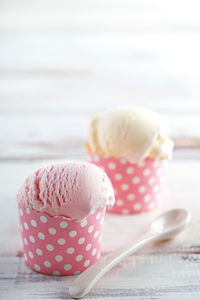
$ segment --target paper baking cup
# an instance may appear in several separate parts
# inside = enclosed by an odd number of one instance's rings
[[[96,262],[100,256],[102,231],[104,222],[105,208],[95,211],[95,213],[80,221],[74,220],[61,216],[52,217],[44,213],[40,213],[28,208],[24,209],[19,205],[20,227],[23,242],[24,256],[26,264],[34,270],[38,272],[50,275],[59,275],[63,276],[68,275],[77,274],[83,271]]]
[[[104,158],[101,157],[88,151],[87,154],[87,161],[93,163],[98,166],[103,168],[107,174],[111,181],[115,192],[115,204],[112,208],[108,208],[108,212],[119,214],[133,214],[145,212],[150,211],[156,209],[159,203],[160,196],[162,183],[164,179],[165,169],[167,164],[167,160],[162,160],[156,161],[150,158],[147,158],[143,161],[139,163],[129,163],[126,159],[122,158],[118,159],[112,157]]]

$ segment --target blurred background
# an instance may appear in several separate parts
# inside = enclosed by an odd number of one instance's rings
[[[84,144],[87,134],[88,121],[92,115],[117,105],[140,105],[155,109],[167,117],[171,128],[171,134],[176,144],[175,158],[187,158],[199,157],[200,119],[200,34],[199,1],[171,0],[165,1],[123,0],[88,0],[84,1],[54,0],[0,0],[0,133],[0,161],[37,160],[84,156]]]

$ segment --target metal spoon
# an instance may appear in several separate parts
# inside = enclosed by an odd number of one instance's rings
[[[70,295],[74,298],[80,298],[86,295],[93,287],[103,275],[125,258],[138,250],[144,246],[155,241],[159,241],[164,240],[171,238],[178,233],[184,229],[184,228],[190,220],[191,216],[187,210],[183,209],[174,209],[165,212],[155,219],[151,226],[149,231],[145,233],[142,237],[137,243],[134,241],[123,247],[103,257],[77,277],[74,281],[69,289]]]

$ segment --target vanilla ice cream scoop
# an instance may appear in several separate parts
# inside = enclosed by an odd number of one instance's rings
[[[173,147],[173,142],[168,136],[168,128],[166,120],[160,114],[148,109],[137,107],[119,107],[104,112],[96,116],[91,120],[89,128],[88,146],[91,152],[95,153],[102,157],[107,157],[111,156],[117,158],[123,157],[127,159],[132,163],[138,162],[148,157],[156,159],[167,159],[171,158]]]
[[[104,171],[92,164],[84,162],[70,162],[70,161],[63,164],[59,164],[40,169],[29,176],[19,190],[17,197],[23,208],[31,208],[39,212],[44,212],[52,216],[60,216],[58,215],[69,217],[75,219],[82,219],[99,208],[103,208],[107,205],[114,205],[114,192],[110,181]]]

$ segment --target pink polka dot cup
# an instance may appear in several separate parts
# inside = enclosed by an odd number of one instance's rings
[[[93,163],[98,166],[103,168],[107,174],[111,181],[115,192],[115,198],[116,200],[114,206],[111,208],[108,207],[107,209],[110,213],[121,214],[134,214],[151,211],[158,207],[161,191],[162,185],[163,179],[164,181],[165,169],[167,164],[167,160],[160,160],[156,161],[151,158],[147,158],[143,161],[139,163],[130,163],[124,158],[117,159],[112,157],[103,158],[95,154],[88,151],[87,154],[87,161]]]
[[[54,275],[61,276],[77,274],[83,271],[97,261],[100,257],[102,233],[105,213],[105,208],[96,210],[95,212],[84,219],[80,221],[60,216],[52,217],[44,213],[36,212],[35,210],[27,208],[25,209],[18,203],[19,208],[20,226],[24,252],[24,256],[26,264],[35,271],[49,275]]]

